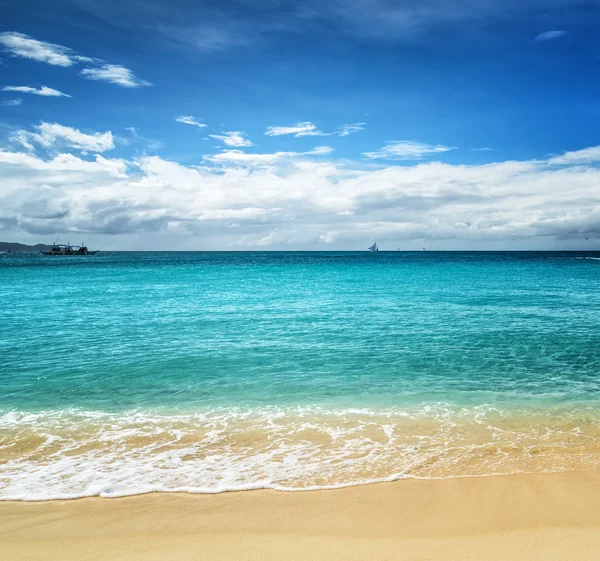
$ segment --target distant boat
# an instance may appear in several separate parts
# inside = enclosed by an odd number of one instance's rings
[[[377,252],[379,251],[376,241],[372,246],[368,248],[369,251],[373,252]]]
[[[41,253],[45,255],[56,256],[77,256],[88,255],[92,256],[98,254],[98,250],[93,251],[89,251],[87,247],[82,242],[82,246],[73,246],[69,244],[57,244],[55,241],[54,243],[49,251],[41,251]]]

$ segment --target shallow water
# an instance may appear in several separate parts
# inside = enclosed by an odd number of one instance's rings
[[[210,492],[261,487],[292,490],[345,485],[405,477],[438,477],[596,468],[600,457],[600,253],[429,253],[102,253],[95,257],[52,258],[17,254],[0,256],[0,498],[40,499],[101,494],[115,496],[156,490]]]

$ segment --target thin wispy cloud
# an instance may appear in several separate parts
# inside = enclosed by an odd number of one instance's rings
[[[100,2],[78,2],[78,8],[92,14],[99,20],[121,29],[151,31],[156,39],[178,47],[184,52],[194,50],[209,53],[272,41],[277,38],[277,34],[310,35],[312,40],[317,32],[341,39],[348,37],[365,41],[383,41],[390,43],[419,41],[444,28],[481,37],[489,37],[489,26],[492,21],[507,23],[527,21],[543,26],[549,21],[561,21],[583,11],[595,17],[596,8],[593,2],[566,0],[544,0],[534,9],[529,1],[507,0],[503,3],[492,0],[422,0],[415,2],[392,0],[328,0],[306,0],[294,3],[270,2],[254,3],[250,9],[247,2],[190,2],[176,1],[167,6],[164,2],[146,1],[142,11],[138,2],[117,0],[104,0]],[[239,9],[242,4],[247,8]]]
[[[207,125],[198,121],[195,117],[191,116],[180,116],[175,119],[176,122],[196,126],[200,128],[205,128]]]
[[[233,147],[248,147],[254,144],[247,138],[246,138],[244,133],[239,131],[230,131],[224,133],[221,135],[216,135],[214,134],[208,135],[212,138],[222,141],[225,145]]]
[[[479,148],[472,148],[471,151],[479,152],[494,151],[494,149],[490,147],[481,147]]]
[[[212,156],[205,156],[204,160],[214,163],[239,164],[252,166],[256,165],[271,164],[279,161],[296,159],[311,156],[323,156],[332,153],[334,149],[328,146],[320,146],[308,151],[302,152],[289,152],[283,151],[271,153],[249,153],[238,150],[228,150]]]
[[[14,56],[30,59],[56,66],[68,67],[77,63],[76,54],[70,49],[61,45],[46,42],[37,40],[25,34],[14,32],[4,32],[0,34],[0,45]]]
[[[343,125],[340,130],[337,136],[344,137],[354,133],[364,130],[366,123],[362,122],[364,123],[359,123]]]
[[[193,24],[169,25],[162,24],[158,26],[158,32],[170,42],[178,43],[184,45],[188,48],[192,47],[202,52],[209,53],[247,44],[251,42],[247,34],[243,32],[248,30],[236,29],[235,23],[224,18],[225,21],[213,22],[200,21]]]
[[[321,132],[313,122],[299,122],[290,126],[268,126],[265,135],[270,136],[275,136],[292,135],[296,137],[311,136],[327,136],[330,134]]]
[[[0,102],[0,105],[5,106],[17,106],[22,104],[23,100],[20,98],[15,98],[13,99],[12,99]]]
[[[65,97],[70,98],[71,96],[60,91],[49,87],[43,86],[39,88],[32,87],[28,86],[6,86],[2,88],[2,91],[27,93],[40,96],[53,97]]]
[[[265,135],[270,136],[276,136],[293,135],[294,137],[315,136],[335,136],[344,137],[357,132],[364,130],[366,124],[365,122],[342,125],[338,131],[334,132],[324,132],[318,129],[314,123],[309,121],[305,122],[299,122],[293,125],[287,126],[268,126]]]
[[[158,140],[151,138],[146,137],[140,134],[137,128],[133,127],[124,127],[129,132],[133,142],[141,144],[148,150],[152,152],[155,152],[163,147],[164,143]]]
[[[15,131],[11,136],[11,140],[16,143],[20,144],[29,150],[33,151],[36,145],[40,146],[46,149],[59,149],[68,148],[88,152],[101,153],[115,148],[114,138],[111,131],[107,131],[103,133],[97,133],[87,134],[82,132],[78,129],[56,123],[43,122],[36,126],[34,132],[23,130]]]
[[[384,147],[379,150],[372,152],[365,152],[361,155],[369,159],[406,160],[419,160],[427,156],[443,153],[454,149],[455,148],[442,145],[434,145],[413,141],[392,141],[387,143]]]
[[[151,83],[141,79],[134,75],[132,71],[120,65],[109,64],[105,64],[99,67],[83,69],[80,73],[81,76],[87,79],[99,81],[104,81],[129,88],[134,88],[153,85]]]
[[[567,31],[561,30],[551,30],[538,34],[534,39],[534,41],[545,41],[557,39],[565,35]]]
[[[14,56],[30,59],[56,66],[69,67],[79,63],[90,65],[79,73],[82,77],[93,80],[109,82],[123,87],[134,88],[153,85],[148,81],[138,78],[131,70],[120,65],[110,64],[103,60],[80,55],[70,48],[60,45],[37,40],[25,34],[14,32],[2,32],[0,36],[0,45]],[[42,96],[51,94],[38,94]]]

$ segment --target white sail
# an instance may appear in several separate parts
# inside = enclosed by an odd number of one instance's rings
[[[374,252],[374,251],[378,251],[377,243],[375,242],[372,246],[368,248],[368,250]]]

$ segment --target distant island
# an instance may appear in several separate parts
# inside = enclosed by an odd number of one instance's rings
[[[51,246],[42,244],[37,244],[32,246],[24,244],[18,243],[4,242],[0,242],[0,251],[22,252],[33,252],[46,251],[50,250]]]

